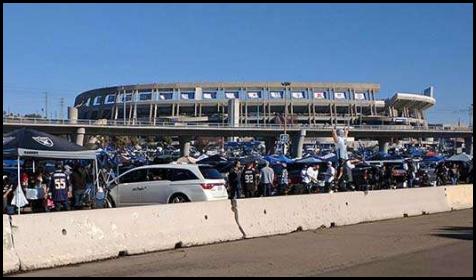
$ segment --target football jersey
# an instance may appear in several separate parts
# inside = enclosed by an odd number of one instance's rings
[[[55,201],[67,201],[68,199],[68,193],[70,185],[69,179],[68,178],[66,174],[62,172],[56,172],[52,174],[49,186],[49,191],[52,195],[52,199]]]
[[[252,169],[244,169],[243,172],[243,181],[244,185],[248,186],[252,186],[255,184],[256,180],[256,172]]]

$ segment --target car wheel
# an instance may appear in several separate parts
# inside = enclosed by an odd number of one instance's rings
[[[184,195],[180,194],[176,195],[175,195],[170,199],[169,203],[182,203],[189,202],[188,198]]]

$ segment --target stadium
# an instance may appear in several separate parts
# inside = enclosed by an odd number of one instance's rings
[[[343,83],[267,82],[212,83],[205,82],[201,83],[169,83],[116,86],[89,90],[78,95],[75,100],[75,106],[78,110],[78,119],[99,119],[136,121],[145,122],[228,123],[228,113],[232,110],[232,103],[239,116],[239,124],[282,124],[285,115],[289,124],[325,125],[357,125],[361,124],[380,125],[405,124],[415,126],[428,126],[424,111],[434,105],[433,87],[429,87],[421,93],[409,93],[397,92],[389,99],[377,99],[381,85],[373,83]]]

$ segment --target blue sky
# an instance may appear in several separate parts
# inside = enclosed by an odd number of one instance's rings
[[[49,4],[3,4],[3,109],[18,113],[41,112],[45,90],[49,93],[49,112],[59,112],[59,97],[64,97],[66,106],[73,104],[75,96],[82,91],[105,86],[154,82],[201,81],[279,81],[374,82],[381,84],[380,99],[389,97],[396,91],[419,92],[429,85],[434,85],[437,105],[427,113],[431,122],[456,123],[460,117],[462,122],[467,122],[469,114],[454,112],[467,109],[472,102],[473,82],[473,4]]]

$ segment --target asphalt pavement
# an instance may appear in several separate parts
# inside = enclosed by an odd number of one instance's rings
[[[473,276],[473,209],[397,219],[340,227],[243,240],[231,242],[131,256],[127,256],[109,260],[17,274],[12,276],[469,276]]]

